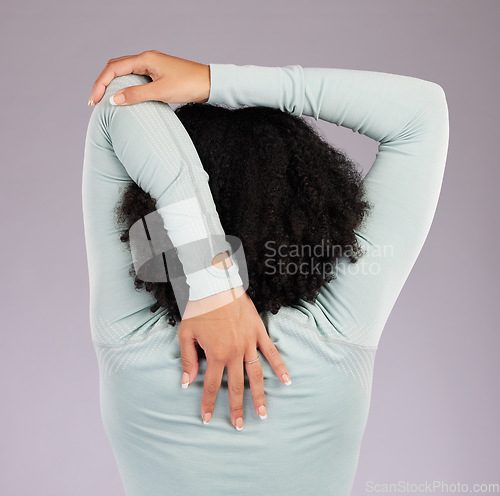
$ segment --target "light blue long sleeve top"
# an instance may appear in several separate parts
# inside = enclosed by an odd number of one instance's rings
[[[386,73],[335,68],[273,67],[210,63],[211,92],[208,102],[233,106],[262,105],[344,126],[379,142],[377,157],[363,181],[372,210],[356,235],[365,253],[356,265],[341,259],[334,279],[322,288],[315,304],[303,301],[291,307],[282,307],[276,316],[266,312],[260,315],[291,374],[292,386],[283,386],[261,352],[268,416],[264,421],[255,414],[247,380],[244,403],[244,429],[238,433],[230,422],[226,372],[223,379],[210,425],[203,425],[200,413],[205,361],[195,381],[185,390],[181,388],[182,371],[177,329],[166,322],[166,310],[148,311],[155,300],[150,293],[135,291],[129,272],[131,255],[119,238],[121,232],[114,223],[114,209],[124,189],[132,180],[158,200],[159,208],[171,202],[168,191],[178,191],[176,201],[192,195],[192,177],[184,172],[187,167],[198,176],[203,203],[214,220],[216,210],[207,187],[209,179],[183,126],[167,103],[146,102],[126,107],[111,106],[108,97],[121,88],[150,81],[146,76],[130,75],[114,78],[92,113],[87,130],[82,187],[84,222],[89,272],[91,333],[99,365],[102,419],[128,496],[185,495],[324,495],[343,496],[351,493],[369,409],[374,360],[383,328],[428,235],[439,198],[447,155],[449,132],[448,109],[444,91],[438,84],[417,78]]]

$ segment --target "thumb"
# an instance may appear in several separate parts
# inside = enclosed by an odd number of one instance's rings
[[[199,366],[197,349],[196,348],[196,341],[192,335],[179,334],[180,351],[181,355],[181,361],[183,372],[181,383],[183,388],[187,388],[195,379],[198,373]]]
[[[114,93],[109,100],[112,105],[131,105],[145,101],[156,100],[161,100],[156,82],[151,82],[141,85],[137,85],[124,88]]]

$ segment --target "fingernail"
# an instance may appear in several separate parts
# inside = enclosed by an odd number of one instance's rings
[[[117,92],[113,95],[111,95],[109,100],[111,104],[112,105],[116,105],[124,103],[125,99],[123,92],[118,91],[120,92]]]
[[[189,385],[190,379],[189,373],[188,375],[185,371],[182,376],[181,383],[182,381],[182,388],[186,389]]]
[[[282,381],[283,381],[285,385],[290,385],[291,383],[291,381],[288,375],[289,374],[284,373],[282,376]]]
[[[94,100],[91,98],[89,98],[88,102],[88,106],[93,106],[94,104]]]
[[[204,424],[208,424],[212,416],[212,414],[210,413],[205,413],[204,417],[203,418],[203,422]]]
[[[235,426],[238,431],[241,431],[243,428],[243,418],[239,417],[235,422]]]
[[[267,417],[266,407],[263,405],[261,405],[258,410],[258,413],[261,419],[266,419]]]

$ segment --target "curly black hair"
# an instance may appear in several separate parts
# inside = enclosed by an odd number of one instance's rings
[[[207,103],[189,103],[176,107],[175,113],[189,134],[208,175],[211,192],[225,233],[239,238],[243,244],[249,279],[247,292],[259,313],[266,311],[276,314],[281,307],[296,304],[299,299],[314,302],[321,287],[336,276],[332,269],[344,255],[353,264],[363,255],[355,233],[372,206],[365,198],[361,174],[352,160],[344,153],[333,146],[303,118],[277,109],[258,106],[234,109]],[[156,210],[156,201],[133,181],[125,191],[116,209],[116,220],[120,228],[126,229],[120,239],[130,246],[129,229],[135,222]],[[144,288],[155,296],[156,302],[151,308],[152,312],[165,307],[171,325],[181,318],[170,282],[147,282],[138,278],[132,265],[130,272],[137,290]],[[315,246],[331,246],[331,250],[313,250]],[[322,270],[301,270],[305,266]],[[272,245],[273,257],[269,252]]]

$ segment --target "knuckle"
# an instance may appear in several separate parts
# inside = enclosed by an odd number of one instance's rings
[[[127,101],[132,102],[130,101],[135,101],[137,102],[142,99],[142,95],[140,90],[136,89],[138,87],[136,86],[130,86],[124,89],[126,95]],[[140,103],[137,104],[140,105]]]
[[[230,391],[234,393],[239,394],[244,391],[244,383],[240,382],[239,382],[232,384],[230,387]]]
[[[181,365],[183,369],[189,369],[193,365],[193,361],[188,356],[184,355],[181,354]]]
[[[237,406],[231,409],[232,416],[233,414],[236,418],[241,416],[242,418],[243,416],[243,406]]]
[[[244,351],[243,350],[243,346],[239,343],[234,343],[231,348],[231,353],[233,357],[237,357],[243,355]]]
[[[226,353],[224,349],[220,348],[216,348],[210,352],[210,357],[213,361],[225,363],[226,359]]]
[[[271,343],[269,346],[269,349],[268,354],[270,358],[271,359],[275,359],[279,354],[277,347],[273,344],[275,343]]]
[[[257,406],[264,405],[265,405],[265,395],[263,394],[257,394],[254,398],[254,404],[259,405]]]
[[[286,373],[287,373],[287,370],[285,365],[283,361],[278,361],[275,366],[275,369],[281,370],[280,371],[281,374]]]
[[[143,52],[139,55],[145,60],[149,60],[152,59],[155,55],[155,51],[153,50],[147,50]]]
[[[261,367],[256,367],[256,370],[252,372],[252,377],[255,381],[259,381],[263,380],[264,374],[263,376],[263,371]]]
[[[189,325],[188,327],[185,323],[185,321],[181,321],[178,328],[178,333],[177,333],[180,340],[187,337],[190,333],[189,332]]]
[[[214,383],[210,383],[206,385],[206,392],[211,395],[215,395],[218,391],[218,385],[217,385]]]

